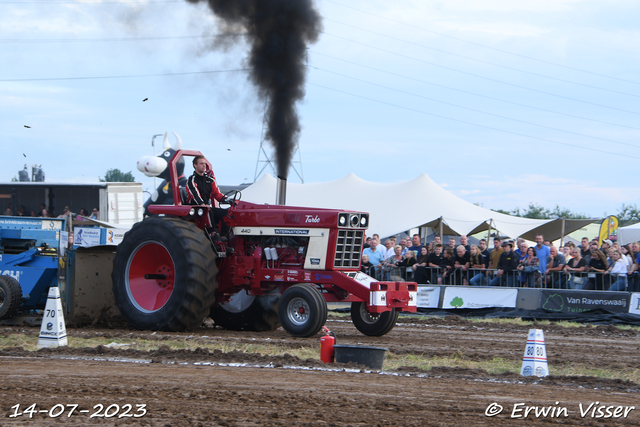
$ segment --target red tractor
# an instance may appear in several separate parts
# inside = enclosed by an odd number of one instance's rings
[[[226,329],[263,331],[274,330],[280,325],[292,336],[309,337],[319,332],[327,319],[327,302],[351,302],[352,321],[359,331],[368,336],[381,336],[394,328],[399,311],[416,312],[417,284],[404,282],[380,282],[360,272],[361,255],[369,217],[367,213],[326,209],[257,204],[241,201],[239,191],[227,196],[233,200],[225,221],[230,228],[228,243],[213,240],[208,205],[186,205],[178,183],[176,164],[181,157],[201,155],[199,151],[177,150],[169,162],[174,205],[149,205],[149,213],[161,215],[149,217],[133,226],[117,249],[112,276],[114,297],[122,315],[134,328],[148,330],[181,331],[199,327],[208,315],[219,325]]]

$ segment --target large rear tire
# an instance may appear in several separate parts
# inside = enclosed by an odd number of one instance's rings
[[[297,337],[309,337],[318,333],[326,321],[328,312],[326,302],[322,294],[313,285],[307,284],[298,284],[290,287],[284,291],[278,304],[278,313],[283,329],[291,335]]]
[[[12,277],[7,275],[0,275],[0,319],[10,318],[14,316],[18,310],[22,302],[22,292],[21,287],[18,281]]]
[[[352,321],[355,327],[363,334],[369,336],[381,336],[391,331],[396,324],[399,314],[395,309],[381,313],[377,315],[373,315],[366,310],[366,304],[363,302],[352,302],[351,313]]]
[[[118,246],[112,274],[114,298],[123,318],[133,327],[143,330],[181,331],[195,329],[201,325],[215,299],[217,269],[216,256],[209,241],[203,231],[190,222],[181,219],[161,217],[150,217],[136,224],[125,235],[123,242]]]
[[[277,312],[277,305],[279,297],[276,295],[263,295],[257,296],[247,295],[246,291],[242,290],[233,296],[229,302],[222,304],[217,303],[211,308],[210,317],[214,320],[215,324],[225,329],[237,331],[255,331],[259,332],[272,331],[276,330],[280,325]]]

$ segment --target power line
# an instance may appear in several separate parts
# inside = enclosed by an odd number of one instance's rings
[[[79,80],[113,79],[128,78],[150,77],[169,76],[192,75],[233,72],[242,72],[251,71],[248,69],[233,69],[231,70],[215,70],[192,72],[165,73],[129,75],[105,76],[89,76],[49,78],[30,78],[8,79],[0,79],[0,82],[16,82],[39,81],[56,81]],[[404,91],[342,74],[317,67],[312,67],[319,70],[366,83],[387,89],[407,94],[437,102],[505,119],[554,130],[573,134],[579,136],[591,138],[633,147],[638,147],[634,145],[606,139],[578,133],[566,130],[551,127],[521,120],[462,106],[409,92]]]
[[[599,31],[606,32],[617,35],[622,35],[630,37],[637,38],[637,35],[624,32],[617,31],[613,31],[606,29],[587,25],[560,18],[554,16],[550,16],[537,12],[533,11],[529,11],[529,13],[533,14],[549,19],[549,18],[554,19],[558,21],[569,23],[576,26],[580,26],[585,28],[594,29]]]
[[[556,131],[564,132],[578,136],[595,139],[607,142],[638,148],[639,146],[633,144],[616,141],[589,135],[579,133],[567,130],[552,127],[522,120],[501,115],[463,106],[410,92],[404,91],[354,77],[316,67],[312,67],[321,71],[369,84],[397,92],[428,100],[439,103],[467,110],[500,118],[534,126],[540,127]]]
[[[81,39],[73,38],[53,39],[49,38],[45,39],[0,39],[0,43],[56,43],[79,42],[110,42],[133,41],[143,41],[172,40],[193,39],[212,38],[227,37],[234,37],[246,35],[245,33],[231,33],[227,34],[204,35],[196,36],[153,36],[131,37],[113,38],[115,37],[105,38],[91,38]]]
[[[250,69],[232,69],[230,70],[214,70],[206,71],[188,72],[166,73],[149,74],[129,75],[96,76],[63,77],[55,78],[28,78],[6,79],[0,79],[0,82],[17,82],[40,81],[55,81],[78,80],[87,80],[110,79],[132,78],[147,77],[173,76],[188,75],[211,74],[217,73],[238,72],[250,71]]]
[[[63,4],[86,5],[118,4],[124,4],[128,3],[135,4],[142,4],[146,5],[153,4],[176,3],[184,3],[186,0],[151,0],[142,2],[138,0],[109,0],[87,1],[54,0],[18,0],[14,1],[0,1],[0,5],[7,4]]]
[[[510,86],[514,87],[561,98],[605,108],[632,114],[640,115],[640,113],[632,111],[604,105],[556,94],[511,83],[506,82],[501,80],[483,76],[432,62],[391,51],[339,36],[328,33],[325,33],[337,38],[387,53],[413,60],[445,69],[472,76]]]
[[[421,30],[430,33],[462,42],[492,50],[543,63],[598,76],[622,81],[635,84],[640,84],[640,82],[628,80],[593,72],[548,61],[497,48],[457,37],[427,29],[379,15],[350,6],[345,5],[334,0],[325,0],[333,3],[366,14],[403,25]],[[458,56],[462,56],[450,52],[442,51],[443,52]],[[334,22],[349,26],[349,24],[344,24],[338,21],[331,20]],[[378,35],[372,31],[361,29],[364,31],[368,31]],[[381,34],[379,34],[384,36],[393,38],[393,37]],[[431,49],[439,50],[438,49],[422,46]],[[358,27],[352,27],[359,29]]]
[[[640,52],[636,52],[632,51],[624,50],[610,46],[605,46],[591,43],[580,40],[573,39],[569,38],[564,38],[562,39],[570,42],[598,48],[606,50],[614,51],[626,54],[640,55]],[[471,19],[475,22],[480,21],[489,23],[493,25],[497,25],[495,21],[481,18],[476,15],[470,16],[470,15],[450,10],[438,9],[438,11],[447,14],[460,16],[466,18]],[[536,37],[541,37],[551,39],[555,42],[558,42],[558,37],[548,35],[542,32],[538,32],[540,33],[536,33]],[[435,9],[432,6],[431,9]]]
[[[516,102],[489,96],[448,86],[423,80],[369,66],[318,52],[314,50],[311,50],[312,53],[329,58],[350,64],[387,74],[430,85],[454,91],[479,97],[518,106],[545,112],[574,118],[608,125],[636,130],[640,130],[640,128],[626,125],[613,123],[596,119],[579,116],[557,111],[555,111]]]
[[[383,34],[368,30],[348,24],[333,20],[327,19],[342,25],[370,33],[417,46],[434,51],[494,66],[510,70],[567,83],[578,85],[591,88],[629,96],[640,97],[640,95],[631,94],[626,92],[622,92],[614,90],[568,80],[529,71],[520,69],[506,65],[504,65],[455,53],[445,50],[428,46],[418,43]],[[611,77],[604,75],[581,70],[570,67],[562,67],[587,73],[635,84],[640,84],[638,82]],[[551,62],[541,61],[548,64],[560,66]],[[513,54],[519,56],[523,55]],[[474,44],[476,43],[468,42]]]
[[[630,158],[640,159],[640,157],[630,155],[626,153],[617,153],[569,143],[557,141],[545,138],[533,136],[484,125],[449,117],[395,104],[344,91],[313,83],[307,83],[310,85],[359,98],[394,107],[427,115],[452,121],[470,125],[500,132],[519,136],[572,147],[586,150]]]

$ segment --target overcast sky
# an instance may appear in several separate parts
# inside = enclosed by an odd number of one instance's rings
[[[456,0],[440,1],[418,0],[316,0],[325,28],[317,43],[309,46],[306,97],[298,107],[302,125],[296,167],[307,183],[329,181],[353,173],[366,180],[386,183],[407,181],[424,173],[457,196],[491,209],[526,208],[530,202],[552,209],[555,205],[596,217],[616,213],[622,205],[639,203],[638,169],[640,149],[640,2],[632,0]],[[134,168],[139,157],[153,154],[152,135],[172,131],[180,134],[186,148],[200,150],[209,158],[221,185],[253,181],[259,154],[264,106],[244,71],[247,45],[241,40],[216,51],[209,48],[224,30],[204,5],[195,6],[182,0],[114,1],[0,0],[0,137],[2,148],[0,182],[9,182],[25,164],[41,164],[49,182],[95,182],[111,167],[130,172],[150,190],[154,183]],[[380,203],[394,204],[398,210],[413,208],[410,200],[396,201],[393,194],[379,194]],[[290,171],[290,181],[300,182],[296,172]]]

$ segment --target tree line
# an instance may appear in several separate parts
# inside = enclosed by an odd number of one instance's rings
[[[513,216],[535,219],[556,219],[564,217],[567,219],[589,219],[590,217],[582,213],[575,213],[566,208],[561,208],[557,204],[554,209],[549,209],[534,203],[530,203],[526,209],[516,208],[510,211],[499,209],[492,209],[493,211]],[[640,222],[640,210],[635,204],[631,205],[623,204],[615,215],[619,220],[619,226],[625,226]],[[605,216],[609,215],[605,213]]]

